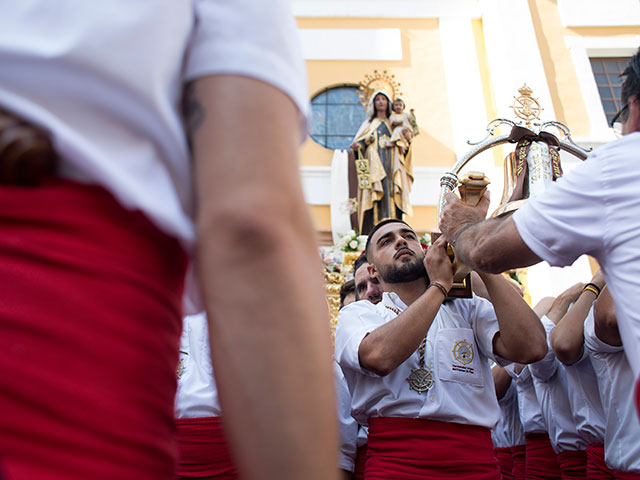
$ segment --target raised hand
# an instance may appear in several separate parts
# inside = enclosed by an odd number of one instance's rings
[[[485,219],[488,209],[490,201],[489,191],[487,190],[479,201],[478,205],[474,206],[469,205],[461,201],[459,197],[452,192],[445,194],[445,201],[440,220],[440,228],[445,238],[452,244],[458,232],[467,226],[481,221]]]

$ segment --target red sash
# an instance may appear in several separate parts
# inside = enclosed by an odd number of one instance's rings
[[[125,210],[104,188],[55,179],[42,187],[28,188],[0,186],[0,358],[0,468],[10,480],[169,480],[174,478],[175,456],[173,413],[183,286],[187,258],[180,244],[157,229],[141,212]]]
[[[579,450],[575,450],[571,451],[560,452],[557,457],[563,480],[580,479],[584,480],[586,477],[586,470],[587,456],[585,451]]]
[[[640,376],[639,376],[636,382],[635,389],[635,398],[636,412],[640,419]]]
[[[195,478],[203,480],[238,480],[238,473],[232,461],[230,451],[224,435],[221,418],[217,417],[208,417],[204,418],[192,418],[176,419],[178,448],[178,480]]]
[[[526,449],[525,445],[519,445],[511,447],[513,462],[513,472],[514,480],[526,480]]]
[[[604,457],[604,444],[592,444],[587,446],[586,452],[587,458],[587,479],[592,480],[614,480],[614,472],[606,465]]]
[[[561,474],[556,455],[552,447],[547,433],[530,433],[526,435],[526,476],[527,480],[561,480]]]
[[[513,455],[510,447],[501,447],[496,449],[495,447],[494,452],[499,465],[500,471],[504,480],[514,480],[513,467]]]
[[[368,455],[365,471],[365,480],[385,480],[392,479],[415,480],[427,478],[434,480],[454,479],[461,480],[500,480],[500,474],[497,462],[493,453],[493,446],[489,429],[483,427],[421,419],[390,417],[369,418]]]
[[[614,471],[614,478],[617,480],[640,480],[640,473],[628,472]]]
[[[354,476],[354,480],[363,480],[364,478],[365,467],[367,459],[367,444],[358,447],[357,454],[355,463]]]

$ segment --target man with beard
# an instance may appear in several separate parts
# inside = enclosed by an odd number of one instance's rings
[[[426,478],[500,479],[500,473],[493,452],[490,430],[497,422],[499,413],[488,360],[504,365],[512,361],[528,363],[541,359],[546,352],[546,338],[538,318],[521,297],[501,276],[480,274],[495,305],[477,297],[444,302],[453,280],[451,264],[446,254],[444,238],[436,241],[425,255],[414,230],[402,221],[393,219],[376,224],[369,237],[366,250],[370,273],[379,275],[384,294],[380,303],[356,302],[344,308],[338,318],[335,355],[345,373],[352,396],[352,414],[358,422],[369,426],[368,457],[365,473],[366,480],[397,478],[410,479]]]
[[[371,274],[368,268],[370,266],[365,253],[363,253],[354,263],[355,296],[356,300],[368,300],[372,303],[375,304],[379,303],[382,298],[382,289],[380,285],[380,281],[379,276]]]
[[[379,303],[382,299],[382,288],[380,284],[380,277],[376,274],[372,274],[369,270],[369,264],[365,252],[358,257],[354,263],[355,294],[356,300],[367,300],[373,304]],[[363,480],[367,457],[367,445],[368,427],[359,424],[356,442],[357,450],[353,475],[354,480]]]

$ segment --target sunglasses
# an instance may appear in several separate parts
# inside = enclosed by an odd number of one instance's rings
[[[615,129],[614,125],[626,121],[628,114],[629,105],[627,103],[617,111],[617,112],[611,120],[610,123],[610,127]]]

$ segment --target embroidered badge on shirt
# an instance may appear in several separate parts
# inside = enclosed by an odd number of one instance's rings
[[[453,364],[452,369],[456,371],[472,374],[476,371],[471,367],[465,366],[472,362],[474,358],[474,354],[473,345],[465,340],[460,341],[456,342],[452,351],[453,353],[454,359],[462,365],[457,365]]]
[[[184,362],[184,358],[180,358],[179,361],[176,372],[176,375],[177,379],[180,379],[185,368],[186,368]],[[188,352],[187,352],[180,350],[180,354],[188,355]]]

